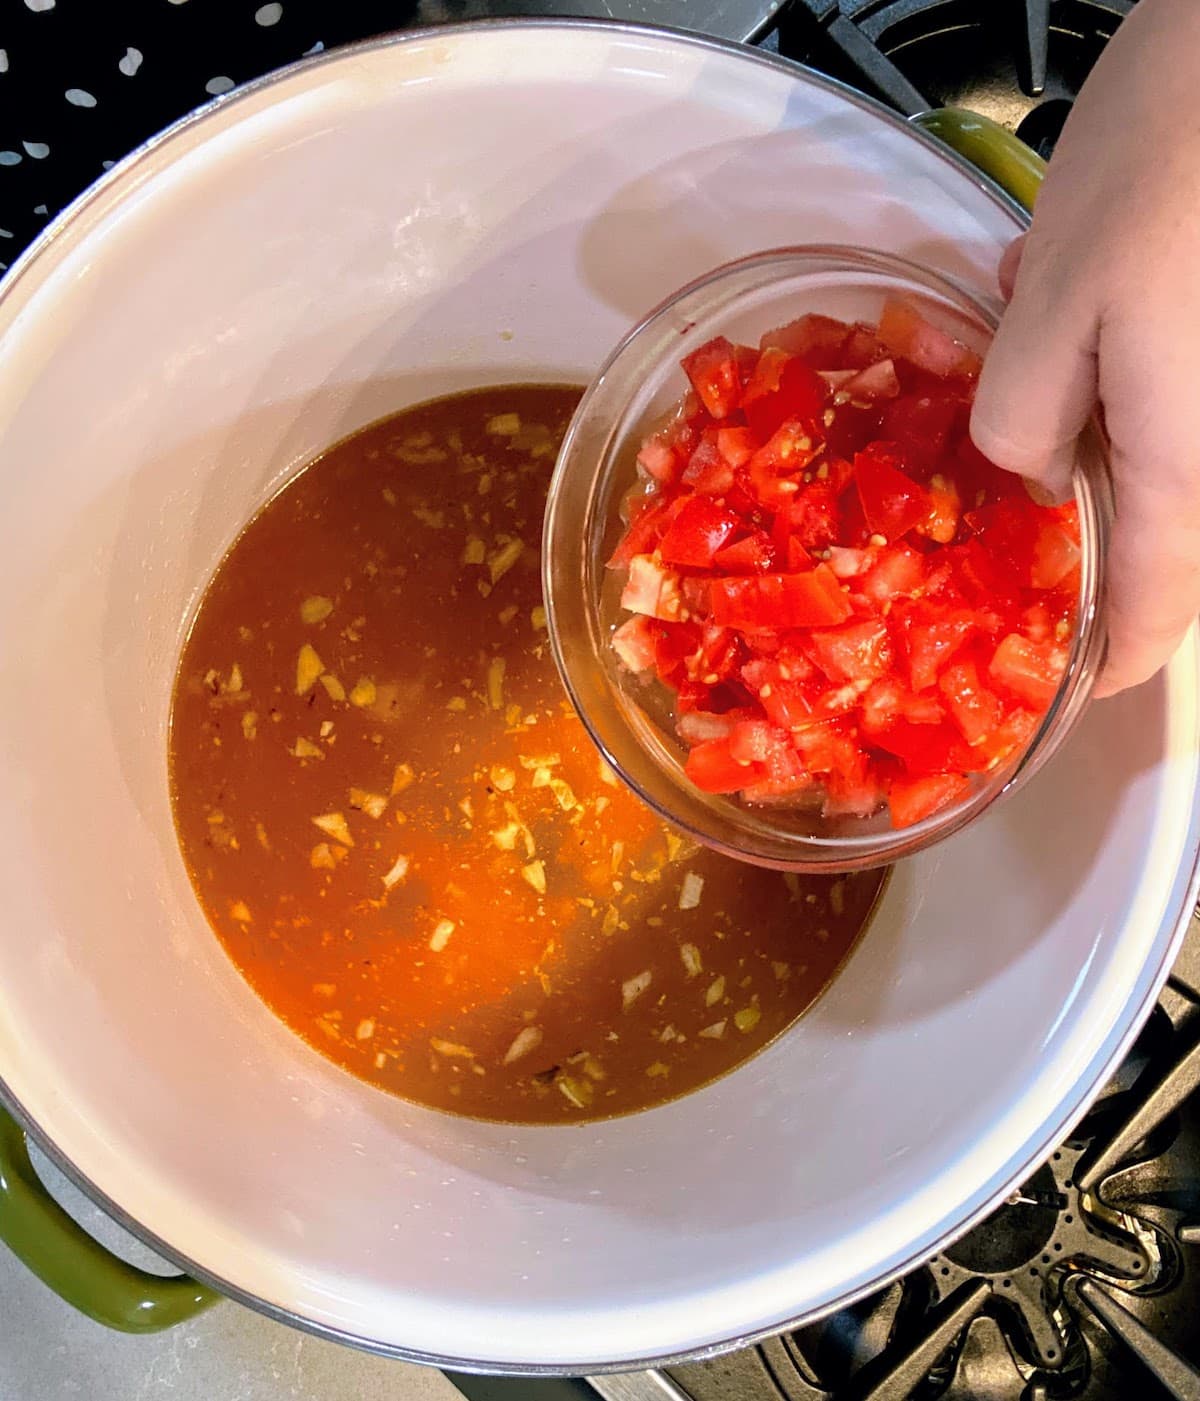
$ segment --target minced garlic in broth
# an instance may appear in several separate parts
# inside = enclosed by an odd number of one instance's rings
[[[541,518],[555,451],[579,393],[564,387],[531,386],[471,392],[408,410],[347,440],[310,465],[255,517],[229,552],[205,595],[179,664],[171,729],[171,773],[178,834],[202,907],[233,960],[267,1004],[314,1047],[361,1078],[427,1106],[517,1123],[575,1121],[647,1108],[711,1081],[759,1050],[805,1010],[834,974],[870,913],[881,877],[787,877],[725,860],[669,831],[604,767],[562,693],[548,645],[538,579]]]

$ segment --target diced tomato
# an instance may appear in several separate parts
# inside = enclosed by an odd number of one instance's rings
[[[853,329],[845,323],[819,314],[807,314],[790,323],[765,333],[760,340],[760,350],[780,349],[790,355],[801,357],[816,369],[833,368],[839,363],[842,349]]]
[[[825,451],[830,458],[839,458],[852,462],[857,452],[874,442],[881,440],[880,423],[882,416],[882,403],[874,401],[854,401],[836,404],[829,412],[833,421],[826,423],[824,414],[821,422]]]
[[[731,754],[728,737],[700,742],[689,751],[685,764],[685,775],[702,791],[713,793],[734,793],[764,777],[764,770],[758,766],[739,763]]]
[[[979,625],[976,616],[968,610],[918,603],[903,610],[897,610],[893,616],[908,659],[910,684],[913,690],[919,692],[935,686],[943,669],[966,642],[978,633]]]
[[[900,394],[900,383],[892,359],[882,359],[858,372],[842,386],[843,391],[851,398],[871,400],[882,399],[893,399]]]
[[[713,496],[724,496],[734,484],[734,470],[719,451],[715,431],[705,430],[682,471],[682,484],[698,494]]]
[[[652,553],[673,515],[682,505],[682,500],[666,498],[659,494],[635,497],[631,504],[629,525],[608,563],[608,568],[626,567],[635,555]]]
[[[650,555],[636,555],[629,562],[629,574],[620,599],[620,606],[631,612],[668,620],[677,619],[682,607],[678,576],[672,571],[666,569]]]
[[[787,571],[792,573],[805,571],[814,567],[813,557],[797,535],[793,535],[788,537],[787,546]]]
[[[647,616],[636,614],[617,627],[612,636],[612,645],[622,663],[636,674],[645,671],[654,665],[660,625]]]
[[[736,468],[743,466],[760,446],[759,439],[749,427],[732,427],[716,430],[716,447],[721,456],[731,467]]]
[[[860,370],[887,356],[887,350],[879,338],[876,329],[864,323],[855,323],[846,339],[842,348],[841,364],[846,368]]]
[[[987,759],[990,766],[998,765],[1026,747],[1035,735],[1040,722],[1040,716],[1031,710],[1017,706],[977,746],[980,753]]]
[[[970,782],[965,776],[953,774],[939,774],[923,777],[893,779],[889,791],[888,800],[891,823],[894,828],[901,829],[917,823],[966,797],[970,790]]]
[[[712,616],[718,624],[743,630],[792,628],[825,626],[845,621],[851,610],[846,596],[828,566],[822,563],[809,572],[797,574],[770,574],[714,580],[712,586]]]
[[[805,487],[782,505],[776,518],[773,536],[778,548],[783,548],[789,541],[794,541],[806,550],[821,550],[833,543],[839,533],[840,517],[837,493],[825,484],[815,483]]]
[[[784,669],[777,660],[759,659],[748,663],[742,668],[742,676],[747,686],[759,701],[768,719],[774,724],[789,731],[812,721],[812,706],[809,688],[804,681],[790,674],[784,676]]]
[[[688,575],[681,578],[680,587],[684,607],[689,615],[695,620],[702,621],[707,618],[710,611],[710,580],[702,576]]]
[[[1026,637],[1035,642],[1044,642],[1050,638],[1053,627],[1053,621],[1049,610],[1043,602],[1030,605],[1022,614],[1020,621],[1020,629]]]
[[[715,705],[712,689],[702,683],[690,679],[677,668],[673,674],[659,673],[660,679],[675,692],[675,711],[681,716],[697,711],[708,712],[714,709]]]
[[[1002,602],[1005,611],[1011,611],[1020,585],[1011,568],[1001,561],[975,537],[947,551],[947,557],[952,563],[963,591],[973,602],[997,605]]]
[[[637,462],[651,478],[660,484],[670,484],[679,474],[679,461],[673,447],[664,434],[659,433],[650,436],[643,443],[637,455]]]
[[[812,426],[818,421],[826,402],[827,388],[820,375],[802,360],[778,350],[765,350],[745,390],[741,405],[749,428],[765,443],[785,422],[796,421]]]
[[[716,685],[739,673],[744,660],[742,644],[736,632],[709,622],[702,625],[699,645],[692,659],[692,668],[695,676],[709,686]]]
[[[982,362],[977,354],[925,319],[910,303],[898,298],[891,298],[885,305],[879,322],[878,337],[894,354],[903,357],[919,368],[939,377],[978,375]]]
[[[863,594],[881,608],[890,601],[895,601],[917,593],[924,585],[928,569],[924,556],[905,543],[884,547],[879,553],[874,564],[863,578],[860,586]]]
[[[982,742],[998,726],[1004,715],[1004,708],[997,695],[982,683],[976,665],[969,657],[952,663],[946,668],[938,684],[951,717],[968,744],[973,746]]]
[[[660,621],[656,624],[655,666],[659,679],[668,684],[678,686],[690,678],[687,663],[689,658],[698,651],[700,644],[700,627],[690,623]]]
[[[672,419],[644,443],[638,469],[660,489],[631,503],[631,522],[611,562],[628,570],[622,602],[632,614],[613,634],[613,648],[625,668],[655,675],[669,689],[691,779],[705,792],[737,794],[746,803],[800,806],[832,816],[868,816],[886,804],[897,827],[916,822],[968,793],[970,774],[992,770],[1030,744],[1065,672],[1079,577],[1078,509],[1038,506],[1019,481],[977,453],[968,435],[975,357],[907,306],[893,304],[881,332],[811,316],[767,336],[759,352],[718,339],[688,359],[692,388]]]
[[[793,757],[790,739],[786,731],[764,721],[756,720],[745,720],[737,722],[730,733],[729,742],[730,755],[739,763],[786,766],[788,760],[780,759],[781,754]]]
[[[940,725],[946,718],[944,710],[938,699],[929,695],[916,695],[893,677],[885,676],[874,681],[861,698],[861,724],[865,735],[885,734],[889,727],[900,720],[916,725]]]
[[[958,402],[943,395],[905,395],[888,404],[884,411],[880,430],[883,437],[898,444],[906,462],[918,469],[928,471],[940,460],[958,411]]]
[[[1017,633],[1010,633],[1001,640],[990,662],[989,675],[995,683],[1031,706],[1044,711],[1054,699],[1066,670],[1067,656],[1066,649],[1049,642],[1035,643]]]
[[[683,359],[682,366],[696,393],[711,417],[720,421],[739,408],[742,392],[742,380],[735,347],[724,337],[716,337]]]
[[[742,529],[742,520],[736,513],[716,504],[711,498],[698,495],[689,498],[669,526],[659,545],[660,556],[668,563],[707,569],[713,564],[715,555]]]
[[[843,769],[831,771],[825,779],[826,798],[823,807],[823,815],[827,817],[841,816],[865,818],[877,812],[885,800],[885,790],[878,774],[873,772],[865,755],[860,754],[858,762]]]
[[[861,752],[855,742],[838,721],[806,726],[793,732],[792,741],[801,760],[810,772],[824,774],[847,769],[855,769],[859,766]]]
[[[898,454],[890,450],[889,445],[877,443],[856,455],[854,465],[858,492],[868,527],[889,541],[895,541],[928,515],[931,504],[929,494],[900,468]]]
[[[897,719],[892,724],[870,733],[870,744],[901,760],[907,772],[914,774],[960,772],[971,768],[971,753],[956,728],[947,722],[936,724],[920,724],[904,719]]]
[[[751,490],[759,503],[772,509],[785,505],[796,492],[798,486],[791,479],[792,475],[800,472],[811,463],[819,450],[807,425],[797,420],[790,420],[779,427],[749,461],[746,469]]]
[[[892,645],[886,624],[882,619],[875,618],[859,622],[849,622],[838,628],[814,630],[809,636],[809,652],[815,662],[832,681],[856,683],[872,681],[890,671],[893,665]]]
[[[745,538],[721,549],[713,559],[714,567],[724,573],[736,575],[768,572],[775,567],[775,549],[770,537],[763,531],[757,530]]]

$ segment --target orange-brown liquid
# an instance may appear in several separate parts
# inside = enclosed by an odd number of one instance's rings
[[[531,386],[472,392],[414,408],[356,434],[311,464],[250,522],[208,587],[179,664],[171,729],[171,771],[177,830],[199,899],[231,957],[266,1003],[300,1035],[349,1071],[388,1090],[437,1108],[511,1122],[575,1121],[645,1108],[705,1084],[756,1052],[800,1015],[834,975],[869,915],[881,877],[785,877],[721,858],[671,833],[605,769],[562,693],[545,634],[538,568],[542,511],[556,449],[579,392],[563,387]]]

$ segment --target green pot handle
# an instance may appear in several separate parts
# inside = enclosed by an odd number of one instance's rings
[[[949,146],[997,184],[1027,211],[1031,211],[1047,169],[1046,162],[1010,131],[988,118],[962,109],[943,108],[915,114],[910,121]]]
[[[55,1202],[33,1169],[23,1131],[5,1110],[0,1107],[0,1239],[47,1286],[77,1310],[107,1327],[130,1333],[149,1333],[164,1330],[194,1317],[220,1299],[219,1295],[186,1276],[161,1277],[127,1264],[96,1241]]]

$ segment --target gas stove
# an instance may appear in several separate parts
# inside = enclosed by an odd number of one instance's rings
[[[814,1324],[724,1357],[671,1370],[572,1381],[452,1378],[469,1401],[1161,1401],[1166,1397],[1200,1399],[1200,1100],[1200,922],[1195,922],[1169,983],[1129,1058],[1070,1138],[990,1218],[902,1280]],[[289,3],[276,50],[221,65],[240,79],[313,48],[356,38],[384,27],[504,14],[581,14],[674,25],[749,42],[817,67],[884,100],[905,115],[947,103],[965,106],[998,120],[1048,157],[1076,92],[1134,0],[405,0],[397,6],[377,5],[353,33],[348,8]],[[6,256],[119,149],[79,127],[74,164],[55,184],[20,186],[32,218],[0,253]],[[103,139],[129,144],[184,110],[195,99],[173,98],[180,110],[144,110],[139,122]],[[31,159],[11,168],[25,180],[44,168]]]

